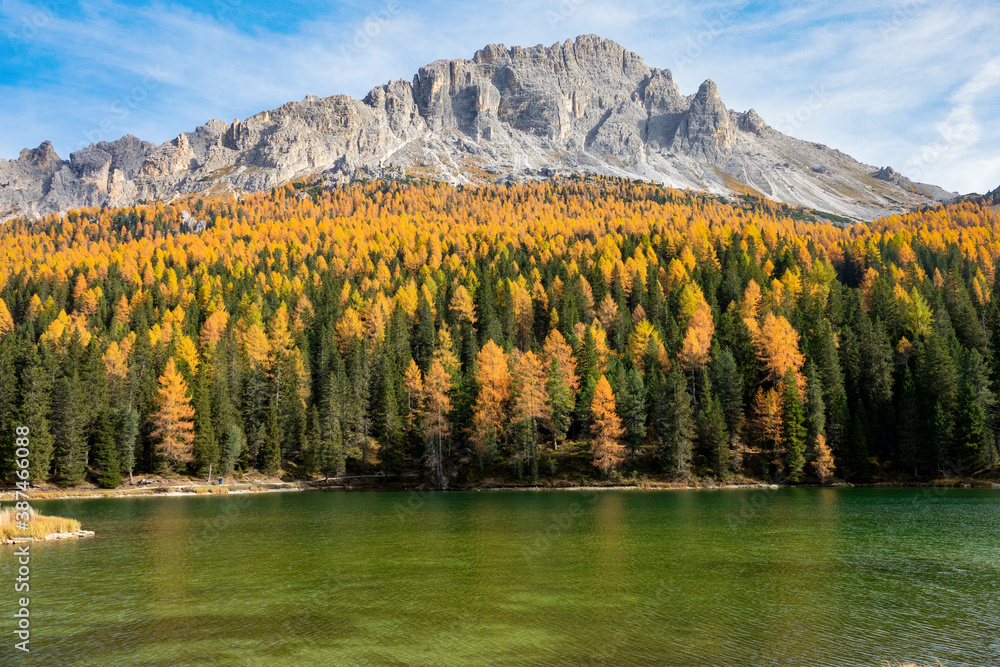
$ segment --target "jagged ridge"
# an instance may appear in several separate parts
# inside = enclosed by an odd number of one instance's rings
[[[742,114],[726,109],[712,80],[706,81],[694,95],[683,96],[668,70],[648,67],[640,56],[611,41],[590,34],[548,47],[486,46],[470,60],[441,60],[421,68],[411,82],[400,80],[376,87],[361,101],[342,95],[320,98],[314,96],[228,124],[215,120],[158,146],[131,136],[92,145],[60,160],[49,141],[11,161],[0,161],[0,220],[24,214],[35,216],[82,206],[134,204],[139,199],[169,199],[194,192],[268,189],[306,174],[322,174],[332,181],[404,173],[464,183],[540,178],[566,173],[595,173],[635,177],[720,193],[752,189],[776,199],[865,218],[946,198],[940,189],[918,190],[898,180],[871,177],[876,170],[825,146],[796,140],[769,127],[753,109]]]

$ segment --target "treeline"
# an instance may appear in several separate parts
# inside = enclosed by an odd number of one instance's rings
[[[422,469],[435,484],[481,476],[534,477],[560,473],[538,461],[568,441],[590,447],[595,474],[736,475],[789,481],[898,480],[989,470],[997,462],[1000,312],[993,300],[1000,217],[969,203],[848,227],[804,221],[786,206],[745,195],[735,205],[711,197],[612,178],[461,190],[443,185],[367,184],[332,191],[283,189],[263,194],[117,209],[85,210],[0,227],[0,474],[14,481],[14,428],[30,427],[30,479],[74,486],[92,475],[109,487],[136,472],[230,473],[235,469],[308,475]],[[185,233],[184,209],[207,224],[200,234]]]

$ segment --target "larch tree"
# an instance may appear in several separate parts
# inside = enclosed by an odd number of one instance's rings
[[[13,330],[14,326],[13,319],[9,310],[3,299],[0,299],[0,338],[8,332]]]
[[[546,374],[543,361],[532,352],[528,351],[519,357],[515,363],[512,375],[512,387],[514,399],[512,415],[514,426],[520,431],[525,447],[526,458],[532,470],[532,478],[537,477],[537,458],[538,424],[549,419],[551,412],[550,398],[546,390]]]
[[[624,460],[625,449],[620,440],[625,431],[616,410],[616,400],[609,382],[603,374],[598,379],[590,409],[591,413],[591,420],[592,448],[594,464],[607,476]]]
[[[404,383],[408,399],[408,427],[412,427],[416,417],[419,413],[424,391],[424,384],[423,375],[420,370],[415,361],[411,359],[404,374]]]
[[[546,384],[551,408],[545,427],[552,434],[554,448],[558,448],[558,443],[565,439],[568,433],[576,405],[576,398],[580,383],[575,371],[577,362],[572,349],[558,330],[553,329],[546,338],[543,348],[543,355],[548,373]]]
[[[776,384],[780,383],[790,369],[795,372],[798,385],[802,384],[800,372],[805,360],[799,349],[799,334],[785,317],[768,312],[755,338],[755,346],[766,373],[767,380]]]
[[[767,390],[758,387],[753,399],[751,409],[751,433],[760,450],[767,458],[767,462],[780,468],[784,463],[782,404],[781,394],[774,388]]]
[[[454,313],[459,324],[466,323],[475,324],[477,319],[473,300],[465,286],[460,284],[454,291],[450,305],[451,309]]]
[[[441,487],[445,484],[444,469],[444,458],[446,453],[447,441],[451,428],[449,417],[451,410],[451,399],[449,395],[452,384],[451,377],[440,360],[434,359],[424,381],[422,420],[423,432],[426,444],[425,461],[434,475],[436,484]]]
[[[711,310],[702,297],[691,317],[685,331],[680,351],[678,356],[683,366],[690,372],[703,368],[708,363],[714,329],[714,325]]]
[[[159,380],[159,387],[155,399],[155,411],[151,416],[152,429],[151,436],[156,443],[156,451],[162,462],[169,465],[186,464],[192,460],[192,445],[194,438],[194,409],[191,405],[187,384],[176,367],[174,360],[170,358]]]
[[[826,484],[832,479],[835,468],[834,458],[823,434],[817,436],[815,443],[815,455],[811,464],[817,477],[822,483]]]
[[[473,424],[471,438],[479,457],[490,457],[494,455],[506,432],[505,425],[508,421],[508,403],[511,396],[511,378],[506,353],[490,339],[477,354],[475,377],[478,392],[473,409]]]

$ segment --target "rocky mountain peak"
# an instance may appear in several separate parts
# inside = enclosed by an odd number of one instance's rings
[[[758,114],[753,108],[746,112],[734,114],[736,126],[741,130],[745,132],[749,132],[762,137],[768,127],[765,121]]]
[[[62,160],[59,158],[54,149],[51,142],[46,140],[34,149],[23,149],[20,154],[18,160],[25,165],[41,171],[48,172],[53,170],[62,164]]]
[[[706,80],[700,87],[681,123],[678,129],[678,137],[675,144],[680,151],[712,161],[717,161],[727,156],[733,148],[736,130],[729,116],[729,111],[720,98],[716,84],[711,80]]]
[[[491,44],[476,51],[472,58],[439,60],[420,68],[411,81],[397,80],[372,88],[362,101],[341,95],[307,97],[229,124],[215,119],[158,146],[131,136],[90,146],[61,161],[47,142],[11,161],[0,160],[0,221],[18,215],[38,215],[82,206],[130,204],[138,200],[169,199],[205,190],[250,191],[268,189],[300,177],[319,176],[331,184],[357,178],[397,177],[402,173],[457,183],[507,182],[581,172],[641,178],[723,194],[747,188],[776,199],[867,218],[889,210],[932,202],[885,171],[876,192],[869,184],[873,170],[836,151],[788,137],[768,127],[754,109],[741,113],[727,109],[713,80],[706,80],[693,95],[685,96],[668,69],[651,68],[634,52],[594,34],[572,40],[528,47]]]
[[[885,166],[873,173],[874,177],[880,180],[892,183],[899,185],[904,178],[890,166]]]

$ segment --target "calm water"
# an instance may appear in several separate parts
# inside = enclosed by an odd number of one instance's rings
[[[488,663],[546,665],[648,664],[654,665],[875,665],[882,658],[959,665],[1000,665],[1000,490],[783,489],[649,492],[292,493],[226,497],[186,497],[36,502],[42,512],[73,516],[98,535],[86,540],[32,546],[32,638],[31,665],[464,665]],[[11,547],[3,547],[1,610],[8,630],[13,607]],[[0,663],[9,664],[11,637],[5,628]]]

